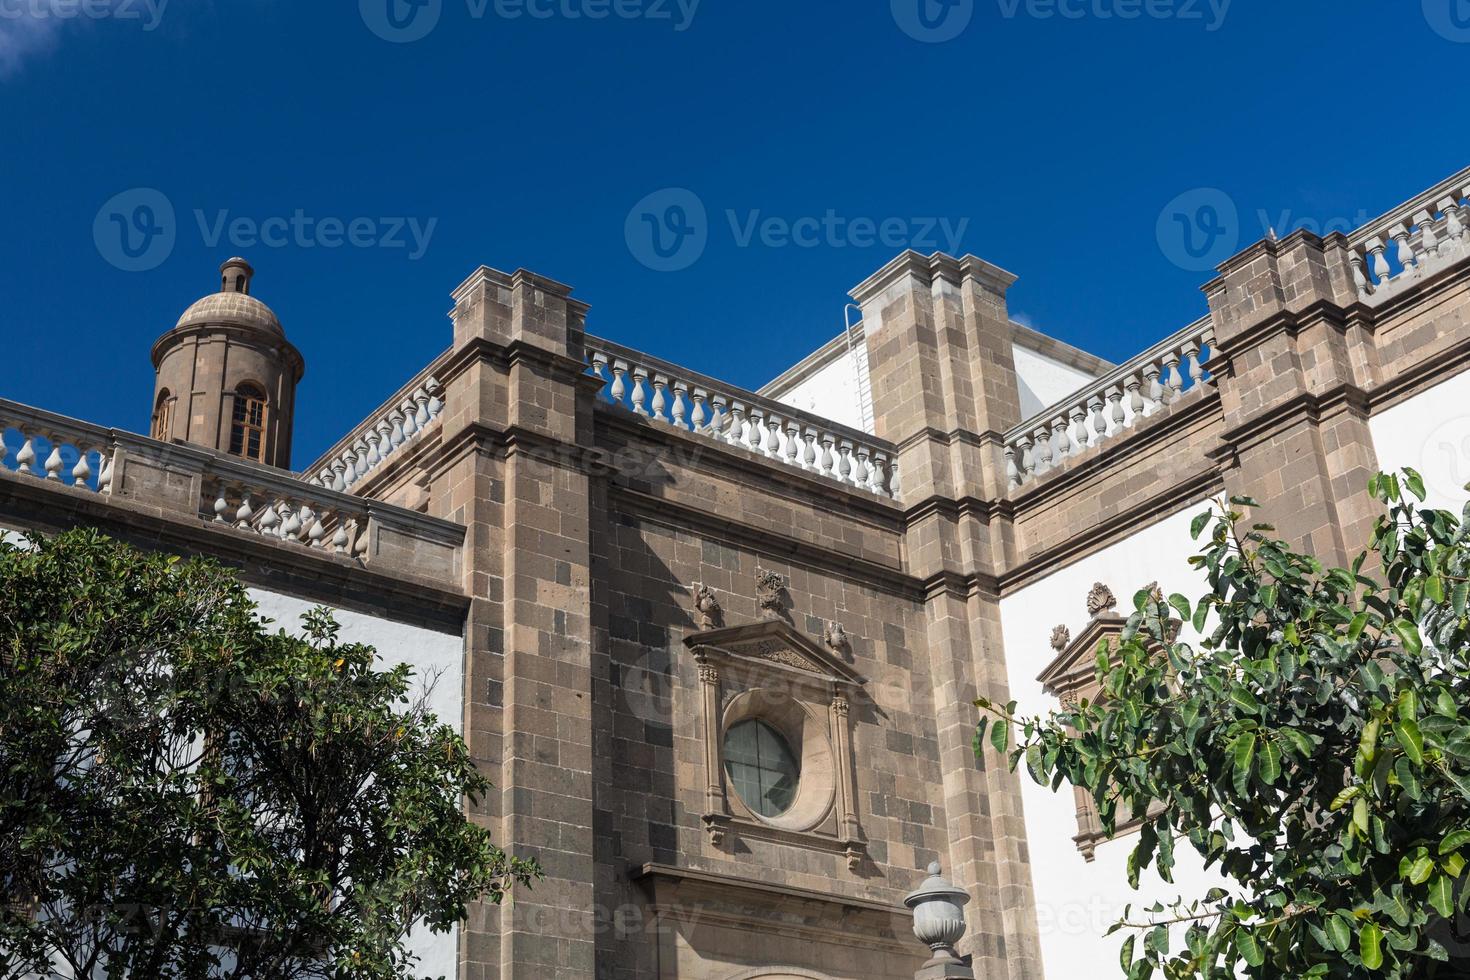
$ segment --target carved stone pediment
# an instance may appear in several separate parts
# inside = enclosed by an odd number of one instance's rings
[[[1116,642],[1127,623],[1127,618],[1106,613],[1092,618],[1078,635],[1070,639],[1037,678],[1047,693],[1062,700],[1075,699],[1096,687],[1096,656],[1099,643],[1106,639]]]
[[[810,675],[811,679],[845,687],[861,687],[866,681],[830,649],[808,637],[784,621],[766,620],[744,625],[704,631],[686,636],[683,643],[690,649],[746,662],[752,665],[762,665],[797,671]]]

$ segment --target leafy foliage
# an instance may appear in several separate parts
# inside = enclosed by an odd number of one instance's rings
[[[440,933],[464,917],[468,903],[485,896],[497,903],[513,883],[528,883],[539,873],[533,864],[507,857],[465,814],[464,804],[488,790],[457,733],[430,714],[407,666],[380,672],[372,647],[338,642],[338,626],[324,609],[303,616],[303,637],[269,630],[236,577],[213,564],[139,552],[87,530],[17,545],[0,542],[0,887],[0,977],[73,975],[252,978],[399,978],[413,975],[405,935],[417,921]]]
[[[1170,882],[1177,843],[1189,846],[1238,886],[1236,895],[1217,889],[1123,923],[1122,969],[1131,980],[1152,976],[1393,978],[1466,976],[1470,957],[1465,870],[1470,848],[1470,516],[1420,508],[1425,489],[1417,472],[1376,476],[1368,489],[1385,507],[1367,551],[1347,569],[1330,569],[1270,537],[1270,526],[1242,527],[1242,498],[1194,520],[1193,535],[1209,533],[1201,553],[1190,561],[1207,575],[1211,591],[1198,602],[1140,592],[1117,649],[1099,648],[1097,666],[1104,696],[1062,714],[1019,720],[1014,709],[983,702],[992,745],[1044,785],[1073,784],[1091,793],[1108,834],[1125,814],[1148,814],[1127,866],[1131,885],[1150,866]],[[1197,646],[1168,640],[1179,617],[1203,638]]]

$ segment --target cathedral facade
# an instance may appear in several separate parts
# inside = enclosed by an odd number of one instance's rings
[[[1205,286],[1201,317],[1123,364],[1111,364],[1012,321],[1006,298],[1016,276],[975,256],[901,254],[851,291],[862,321],[758,391],[745,391],[590,331],[588,307],[569,286],[537,273],[479,268],[453,292],[451,345],[303,471],[290,471],[292,422],[305,364],[239,258],[224,263],[219,285],[155,342],[152,431],[137,435],[0,399],[0,527],[43,532],[86,523],[150,547],[215,556],[239,568],[266,613],[284,624],[315,603],[337,608],[347,635],[435,677],[439,714],[454,719],[496,791],[472,812],[509,851],[539,859],[547,880],[502,907],[480,906],[449,936],[415,936],[426,973],[474,979],[910,980],[928,959],[903,900],[935,862],[968,897],[962,952],[977,977],[1000,980],[1099,975],[1120,941],[1103,935],[1124,909],[1214,884],[1198,866],[1132,893],[1124,881],[1129,830],[1105,839],[1086,800],[1033,785],[972,748],[979,697],[1040,713],[1086,691],[1097,640],[1119,630],[1141,588],[1200,595],[1205,586],[1188,565],[1190,519],[1223,494],[1250,494],[1279,533],[1333,566],[1364,547],[1375,512],[1365,488],[1372,472],[1412,465],[1425,474],[1435,505],[1461,507],[1470,465],[1470,169],[1351,233],[1263,240],[1226,262]]]

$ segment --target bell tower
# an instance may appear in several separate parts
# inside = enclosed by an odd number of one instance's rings
[[[276,315],[251,293],[254,270],[244,258],[231,258],[220,267],[220,290],[199,300],[187,309],[174,327],[158,339],[152,349],[155,384],[150,434],[159,440],[188,442],[282,469],[290,469],[295,390],[306,369],[302,356],[288,340]]]

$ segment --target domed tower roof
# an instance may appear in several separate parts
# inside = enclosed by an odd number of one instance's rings
[[[175,329],[206,325],[227,325],[263,330],[284,338],[284,331],[278,318],[268,306],[248,293],[254,270],[244,258],[232,258],[221,266],[222,287],[220,292],[205,297],[192,304],[181,316]]]

